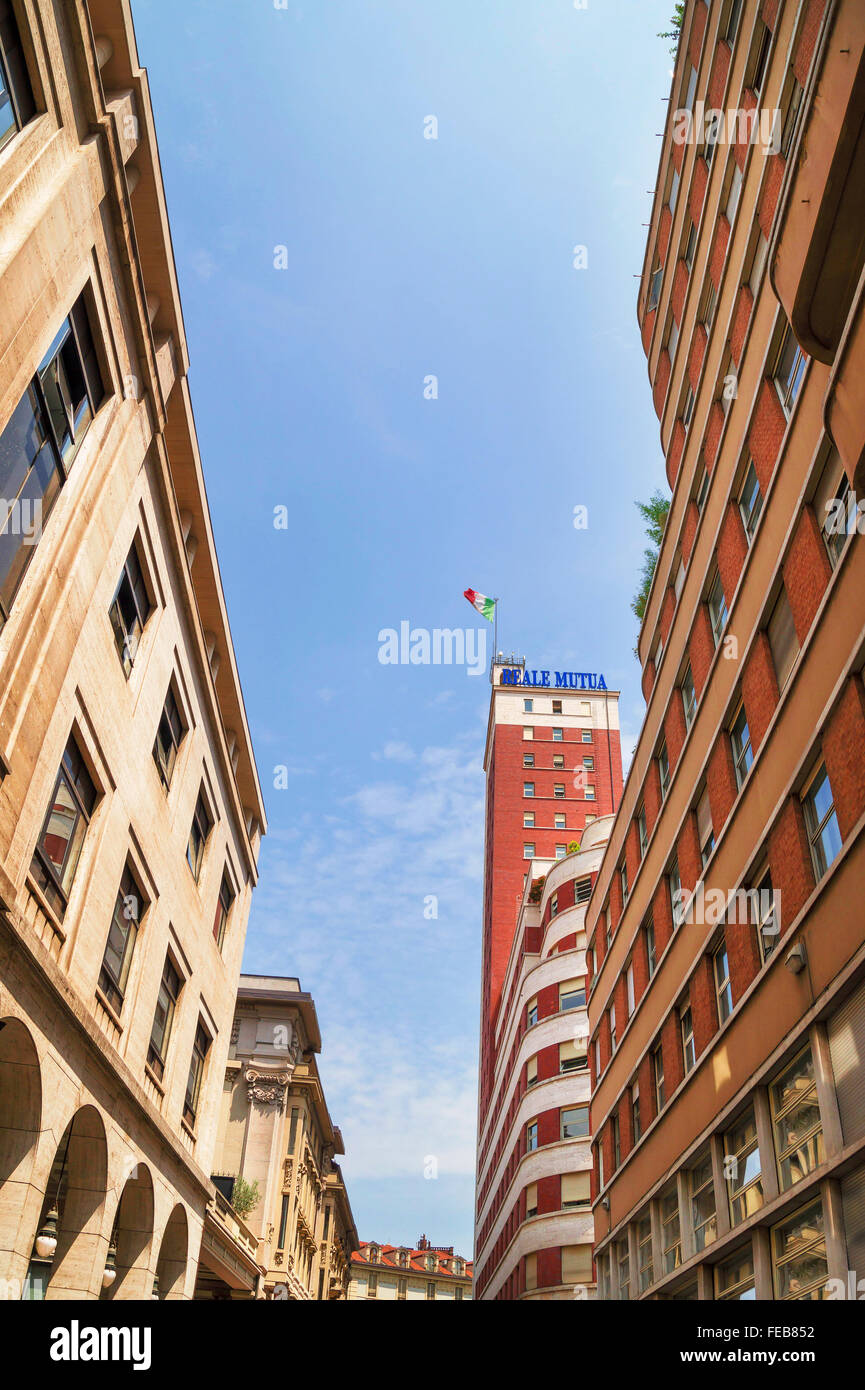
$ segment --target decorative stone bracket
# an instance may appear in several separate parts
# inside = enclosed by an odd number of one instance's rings
[[[284,1111],[287,1089],[291,1079],[291,1071],[283,1069],[276,1071],[267,1071],[257,1067],[247,1066],[244,1073],[249,1103],[266,1106],[275,1105],[279,1111]]]

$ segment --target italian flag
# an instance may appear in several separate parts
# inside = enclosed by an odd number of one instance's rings
[[[483,617],[491,622],[494,620],[496,600],[479,593],[471,588],[464,591],[464,596]]]

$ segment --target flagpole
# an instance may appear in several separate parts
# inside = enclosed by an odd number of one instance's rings
[[[490,678],[492,683],[493,671],[493,667],[497,658],[498,651],[497,636],[498,611],[499,600],[497,596],[494,601],[495,602],[494,615],[494,646],[493,655],[490,668]]]

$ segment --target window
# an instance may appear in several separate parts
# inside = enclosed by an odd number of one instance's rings
[[[577,1138],[586,1138],[589,1134],[589,1108],[586,1104],[561,1110],[560,1115],[560,1134],[562,1139]]]
[[[638,1083],[634,1083],[631,1088],[631,1103],[633,1135],[635,1144],[638,1142],[642,1134],[639,1092],[639,1087]]]
[[[524,712],[533,712],[533,699],[529,698],[525,698],[523,703],[524,705]]]
[[[537,1149],[538,1145],[538,1125],[537,1121],[530,1121],[526,1128],[526,1151],[531,1152]]]
[[[666,1099],[663,1054],[662,1046],[658,1044],[652,1052],[652,1063],[656,1100],[656,1106],[658,1113],[663,1109]]]
[[[535,1182],[528,1185],[526,1189],[526,1212],[525,1214],[527,1219],[537,1215],[538,1205],[538,1184]]]
[[[681,692],[686,728],[690,730],[695,716],[697,700],[690,661],[686,668],[681,685]]]
[[[647,1290],[653,1282],[654,1277],[652,1247],[652,1228],[650,1215],[646,1215],[637,1222],[638,1261],[639,1269],[639,1287],[641,1292]]]
[[[760,880],[757,887],[753,891],[757,894],[756,915],[757,932],[761,958],[764,964],[772,952],[779,936],[780,923],[775,920],[775,906],[771,875],[768,871]]]
[[[377,1283],[378,1275],[376,1271],[370,1271],[368,1276],[367,1295],[368,1297],[373,1298],[377,1297]]]
[[[742,0],[730,0],[729,8],[726,16],[726,20],[721,30],[722,36],[731,47],[736,36],[742,9]]]
[[[668,880],[670,893],[673,925],[675,930],[680,925],[684,914],[684,903],[678,864],[678,860],[673,860],[668,873]]]
[[[532,1290],[537,1288],[537,1253],[532,1253],[525,1256],[525,1286],[526,1290]]]
[[[436,1286],[434,1281],[429,1281],[427,1284],[427,1291],[426,1295],[427,1301],[434,1301],[436,1297]]]
[[[594,761],[593,756],[587,755],[582,758],[582,765],[585,770],[590,771],[594,771]]]
[[[666,346],[671,362],[674,360],[679,336],[679,327],[671,307],[668,319],[666,338]]]
[[[153,755],[164,789],[169,791],[178,752],[186,731],[172,688],[169,686],[159,723],[153,749]]]
[[[730,731],[730,735],[737,785],[741,788],[753,763],[753,753],[751,743],[751,738],[744,705],[740,705],[738,712],[734,720]]]
[[[235,894],[228,879],[227,874],[223,872],[217,903],[213,929],[213,935],[219,949],[222,950],[227,924]]]
[[[35,105],[14,13],[10,0],[0,0],[0,148],[6,145],[35,114]]]
[[[563,741],[563,729],[554,727],[552,730],[552,737],[553,741],[559,742]]]
[[[605,938],[607,951],[609,950],[612,940],[612,924],[611,909],[609,905],[604,908],[605,918]]]
[[[689,271],[692,269],[697,239],[697,230],[692,218],[689,222],[689,228],[684,250],[683,258]]]
[[[772,372],[785,413],[789,416],[798,396],[808,359],[797,342],[788,323],[783,332]]]
[[[554,797],[558,799],[564,799],[565,795],[565,784],[554,784]]]
[[[566,829],[566,817],[565,813],[554,813],[554,829]]]
[[[727,949],[723,942],[715,951],[713,957],[713,966],[719,1023],[723,1024],[732,1013],[733,1001]]]
[[[587,1171],[582,1171],[561,1174],[561,1207],[565,1209],[590,1205],[591,1199],[591,1174]],[[590,1273],[587,1278],[592,1278]]]
[[[120,581],[109,609],[109,614],[120,659],[127,679],[131,673],[143,631],[152,608],[138,553],[137,545],[134,541],[123,567]]]
[[[675,1184],[661,1197],[661,1212],[662,1242],[665,1273],[669,1273],[681,1265],[682,1257],[680,1220],[677,1189]]]
[[[594,1057],[594,1073],[596,1079],[600,1077],[602,1071],[600,1047],[600,1041],[597,1037],[593,1043]]]
[[[682,422],[686,431],[688,428],[692,417],[694,402],[694,394],[693,389],[689,384],[685,397],[682,409]]]
[[[592,730],[589,728],[583,728],[581,734],[581,739],[583,743],[592,743],[593,739]]]
[[[705,133],[705,141],[702,152],[706,163],[707,169],[710,173],[713,163],[715,150],[718,139],[718,123],[711,118],[706,122]]]
[[[200,875],[206,843],[213,825],[213,821],[207,807],[202,789],[198,796],[188,840],[187,853],[187,861],[197,883]]]
[[[717,1300],[730,1301],[753,1300],[756,1298],[754,1276],[754,1267],[752,1250],[749,1244],[715,1267],[715,1292]]]
[[[710,1154],[705,1154],[689,1172],[689,1187],[695,1251],[699,1253],[717,1238],[717,1221],[712,1162]]]
[[[290,1199],[287,1194],[282,1196],[277,1247],[279,1249],[284,1249],[289,1211],[289,1205]]]
[[[645,856],[648,840],[646,814],[644,804],[639,809],[637,820],[638,834],[638,839],[641,859]]]
[[[584,791],[584,799],[591,800],[595,800],[595,787],[592,785],[587,785]]]
[[[523,821],[524,828],[534,828],[535,822],[535,816],[534,812],[524,812]]]
[[[564,754],[553,754],[553,768],[563,770],[565,765],[564,760]]]
[[[616,1015],[615,1004],[611,1004],[608,1012],[611,1043],[611,1052],[614,1053],[617,1045],[617,1038]]]
[[[534,797],[535,791],[535,784],[532,782],[524,782],[523,787],[523,796],[529,798]]]
[[[731,177],[729,183],[725,208],[725,215],[731,226],[735,218],[741,192],[742,182],[742,173],[740,168],[733,157]]]
[[[524,843],[523,848],[523,856],[524,860],[532,860],[535,856],[535,843]]]
[[[656,309],[659,301],[663,278],[663,266],[659,265],[653,272],[650,281],[646,307],[646,312],[649,313]]]
[[[550,917],[551,919],[557,915],[558,911],[558,895],[556,891],[550,898]]]
[[[563,704],[561,699],[553,699],[552,704],[552,712],[561,714],[563,710]]]
[[[653,922],[650,918],[646,924],[644,929],[646,948],[648,977],[651,978],[655,972],[657,964],[655,935]]]
[[[750,544],[756,529],[762,509],[763,500],[759,485],[753,460],[749,460],[742,487],[739,497],[739,508],[747,538]]]
[[[690,1007],[685,1007],[680,1015],[680,1027],[682,1047],[684,1071],[686,1075],[693,1069],[696,1059],[692,1012]]]
[[[715,284],[709,276],[702,298],[699,311],[699,320],[704,326],[708,335],[713,322],[717,300],[717,292]]]
[[[750,1110],[724,1137],[724,1153],[731,1221],[733,1225],[739,1224],[763,1206],[763,1193],[760,1156],[753,1110]]]
[[[530,769],[534,768],[534,753],[523,753],[523,767]]]
[[[0,627],[4,623],[38,543],[44,524],[67,477],[76,453],[104,395],[83,296],[63,323],[0,437],[0,495],[6,503],[6,514],[0,526]],[[0,63],[6,55],[7,34],[0,19]],[[8,108],[4,101],[3,80],[0,76],[0,129]],[[29,519],[22,525],[22,515]]]
[[[206,1060],[211,1040],[200,1019],[196,1031],[187,1082],[183,1111],[183,1117],[189,1126],[194,1126],[199,1103],[200,1095]]]
[[[766,628],[779,688],[782,692],[789,678],[799,652],[799,646],[792,613],[783,584]]]
[[[97,793],[74,738],[70,738],[65,750],[46,816],[33,856],[30,873],[54,910],[62,915],[65,911],[87,828],[95,806]]]
[[[122,1006],[139,925],[146,909],[146,903],[127,865],[123,872],[115,903],[97,985],[114,1010],[119,1013]]]
[[[181,989],[181,979],[170,957],[166,956],[155,1010],[147,1056],[147,1064],[159,1080],[163,1079],[169,1041],[174,1017]]]
[[[612,1163],[613,1171],[616,1172],[620,1166],[621,1160],[620,1129],[618,1111],[612,1117],[610,1122],[612,1141]]]
[[[765,266],[768,250],[768,242],[766,237],[762,232],[758,232],[751,262],[748,284],[753,298],[756,302]]]
[[[619,867],[619,876],[623,908],[627,904],[629,893],[627,863],[623,860]]]
[[[530,726],[523,726],[523,741],[533,741],[534,728]]]
[[[707,603],[715,645],[717,645],[727,623],[728,613],[726,602],[719,572],[716,572],[707,597]]]
[[[537,997],[527,1004],[527,1026],[531,1028],[538,1020],[538,1006]]]
[[[698,512],[702,512],[709,486],[709,476],[704,462],[701,469],[697,491],[695,495],[695,499]]]
[[[788,155],[793,141],[804,94],[803,89],[795,77],[791,75],[784,119],[781,133],[780,152],[785,159]]]
[[[696,816],[702,868],[705,868],[713,852],[715,840],[708,792],[705,788],[701,795],[696,808]]]
[[[587,1042],[585,1038],[580,1038],[559,1043],[559,1073],[563,1074],[580,1070],[586,1070],[588,1064],[587,1051]]]
[[[761,93],[768,65],[768,60],[772,37],[770,29],[762,23],[758,23],[758,32],[752,49],[751,70],[751,79],[748,84],[757,95]]]
[[[557,860],[561,860],[565,858],[567,854],[567,846],[564,844],[556,844],[555,849],[555,856]]]
[[[404,1301],[407,1296],[407,1279],[404,1277],[399,1277],[397,1283],[397,1297],[398,1301]],[[456,1292],[458,1297],[463,1290],[457,1288]]]
[[[537,1084],[538,1074],[538,1069],[537,1056],[528,1059],[526,1066],[526,1090]]]
[[[670,209],[671,214],[674,213],[677,201],[680,182],[679,172],[674,167],[671,172],[669,184],[667,201]]]
[[[807,1047],[769,1088],[779,1182],[782,1190],[788,1189],[817,1168],[824,1159],[823,1134],[811,1050]]]
[[[772,1256],[775,1296],[781,1300],[799,1301],[819,1299],[825,1296],[828,1268],[822,1202],[817,1200],[772,1230]]]
[[[633,1013],[635,1008],[635,984],[633,963],[629,962],[626,968],[626,996],[628,1015],[629,1018]]]
[[[674,591],[677,603],[680,598],[684,584],[686,573],[684,559],[680,556],[676,567],[674,585]]]
[[[827,871],[840,851],[842,842],[835,809],[833,795],[825,765],[821,764],[811,782],[803,798],[803,802],[810,843],[815,874],[818,881]]]
[[[585,979],[575,979],[559,984],[559,1010],[564,1012],[579,1008],[586,1008],[586,998]]]
[[[617,1269],[618,1297],[620,1301],[629,1301],[630,1272],[629,1248],[627,1239],[617,1243]]]
[[[693,64],[691,64],[684,103],[684,108],[689,111],[693,110],[694,101],[696,93],[697,79],[697,71]]]
[[[583,878],[576,881],[575,890],[575,902],[577,906],[588,902],[591,896],[592,886],[591,878]]]
[[[670,781],[670,775],[668,755],[666,741],[661,744],[657,757],[657,761],[659,774],[661,801],[665,799],[669,789]]]

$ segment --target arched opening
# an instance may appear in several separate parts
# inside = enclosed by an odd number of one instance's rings
[[[186,1213],[182,1205],[178,1204],[172,1212],[163,1234],[157,1268],[157,1283],[154,1290],[160,1300],[183,1298],[187,1265],[188,1243],[188,1229]]]
[[[10,1279],[23,1278],[29,1255],[28,1238],[20,1233],[26,1226],[23,1215],[39,1202],[31,1181],[41,1123],[41,1075],[35,1043],[26,1027],[18,1019],[8,1018],[0,1021],[0,1276]]]
[[[138,1164],[125,1183],[118,1206],[108,1250],[100,1297],[104,1299],[150,1299],[152,1290],[152,1278],[149,1260],[153,1231],[154,1209],[153,1184],[149,1169],[143,1164]]]
[[[24,1299],[84,1299],[98,1296],[105,1262],[107,1244],[101,1230],[107,1180],[107,1146],[104,1125],[98,1112],[93,1106],[85,1106],[75,1114],[59,1143],[46,1187],[24,1291]]]

